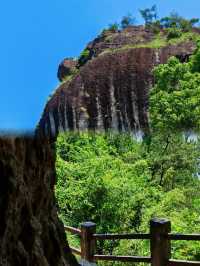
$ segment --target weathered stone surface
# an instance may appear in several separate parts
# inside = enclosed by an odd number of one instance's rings
[[[70,59],[66,58],[59,64],[57,76],[60,81],[63,81],[65,78],[73,73],[77,66],[77,60],[74,59]]]
[[[47,140],[37,140],[32,138],[22,137],[0,137],[0,173],[1,177],[0,184],[0,265],[5,266],[53,266],[78,265],[70,252],[65,236],[63,224],[58,219],[54,196],[55,174],[55,170],[54,166],[55,160],[54,151]]]
[[[87,48],[90,52],[91,56],[95,57],[102,53],[105,49],[117,49],[123,47],[121,46],[130,45],[135,45],[144,44],[149,42],[152,41],[155,36],[149,29],[147,29],[143,26],[131,26],[121,31],[106,31],[99,36],[87,45],[86,50]]]
[[[89,61],[80,69],[79,73],[74,77],[72,81],[62,84],[50,100],[46,106],[37,131],[41,135],[55,137],[59,131],[76,130],[107,130],[128,131],[134,134],[148,129],[148,100],[149,90],[153,83],[152,68],[161,63],[165,63],[170,56],[176,56],[184,61],[192,54],[195,49],[195,44],[189,40],[188,42],[162,48],[158,49],[148,48],[133,48],[122,50],[116,52],[103,54]]]

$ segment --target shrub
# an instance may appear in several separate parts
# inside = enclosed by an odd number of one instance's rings
[[[115,32],[119,30],[119,24],[117,23],[112,23],[114,24],[110,24],[108,28],[109,31]]]
[[[168,32],[167,35],[167,39],[169,40],[175,38],[180,38],[182,34],[181,30],[175,27],[171,27],[173,28],[170,28],[166,31]]]
[[[161,29],[161,25],[159,20],[157,20],[151,24],[150,27],[153,32],[153,33],[158,34],[159,33]]]
[[[157,19],[157,9],[156,5],[154,5],[150,8],[148,8],[141,10],[139,10],[141,15],[145,22],[145,24],[146,26],[150,26],[153,22],[153,21]]]
[[[84,49],[81,53],[80,58],[79,56],[78,62],[79,66],[80,66],[84,65],[87,61],[91,59],[91,55],[89,49],[85,48],[87,49]]]
[[[193,28],[195,25],[195,24],[199,23],[199,18],[192,18],[190,21],[190,22]]]
[[[131,14],[127,14],[129,15],[124,16],[121,21],[121,28],[124,29],[130,26],[131,26],[135,25],[136,20]]]

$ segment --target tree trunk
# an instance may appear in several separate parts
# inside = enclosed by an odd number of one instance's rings
[[[58,218],[54,195],[55,175],[55,156],[53,147],[48,141],[25,137],[0,137],[0,266],[51,266],[78,265],[74,257],[71,253],[66,239],[63,225]]]

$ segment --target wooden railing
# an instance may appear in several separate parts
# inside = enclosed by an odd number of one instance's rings
[[[78,229],[67,226],[65,226],[65,230],[80,236],[81,240],[81,249],[70,247],[72,252],[75,254],[80,255],[83,260],[89,262],[93,262],[102,260],[107,261],[135,262],[143,262],[151,264],[153,266],[188,266],[193,265],[200,266],[200,261],[191,261],[175,260],[171,258],[171,241],[185,240],[188,241],[200,241],[200,234],[171,234],[171,222],[165,219],[152,219],[150,222],[150,233],[144,234],[137,234],[133,233],[129,234],[96,234],[96,224],[89,222],[84,223],[81,225],[81,229]],[[121,240],[124,239],[131,239],[150,240],[150,250],[151,256],[126,256],[104,255],[96,254],[96,245],[98,240]]]

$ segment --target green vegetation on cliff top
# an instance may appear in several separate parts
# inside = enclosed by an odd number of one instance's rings
[[[198,33],[190,32],[186,32],[184,33],[183,33],[178,37],[170,39],[168,39],[166,34],[162,33],[160,33],[156,34],[153,40],[149,42],[136,44],[132,45],[131,44],[123,45],[122,47],[118,48],[113,48],[115,49],[109,48],[104,50],[99,56],[110,53],[114,53],[130,49],[141,48],[150,48],[157,49],[171,45],[176,45],[181,43],[185,43],[189,41],[197,42],[200,38],[200,36]]]
[[[138,40],[138,44],[129,44],[123,45],[118,48],[108,48],[101,52],[98,56],[106,54],[120,52],[128,49],[143,48],[154,48],[156,49],[171,45],[175,45],[189,41],[195,42],[200,39],[200,34],[196,33],[194,29],[196,25],[199,21],[197,18],[187,19],[179,15],[175,12],[170,12],[169,16],[158,19],[158,15],[157,8],[154,4],[151,8],[147,8],[139,11],[145,23],[144,27],[155,35],[151,41],[147,42],[144,40]],[[110,24],[108,28],[104,29],[99,37],[102,37],[106,34],[104,41],[107,42],[112,42],[113,34],[120,32],[124,30],[129,27],[137,25],[136,22],[136,18],[130,13],[122,18],[120,23],[116,23]],[[90,49],[86,47],[81,53],[78,59],[78,63],[76,71],[68,76],[66,78],[63,82],[68,82],[79,72],[79,68],[95,57],[93,56],[96,53]]]

